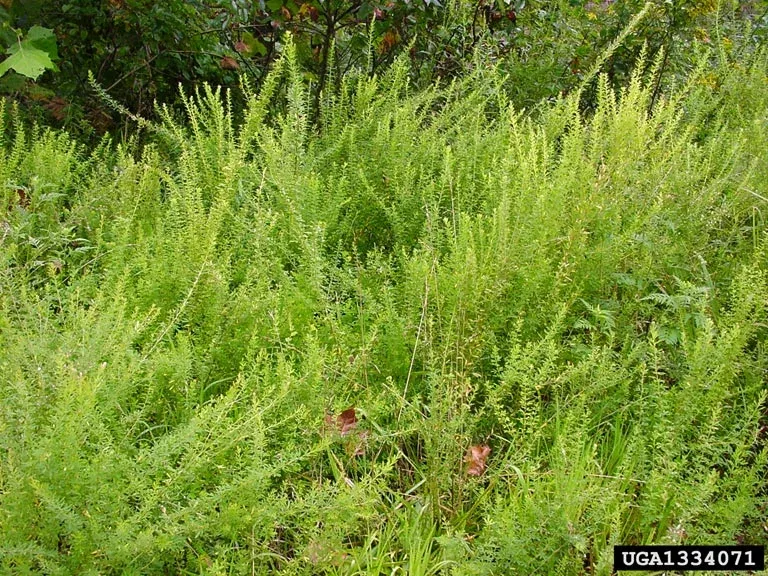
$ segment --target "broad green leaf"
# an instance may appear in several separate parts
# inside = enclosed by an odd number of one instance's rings
[[[26,36],[22,42],[22,45],[27,44],[31,47],[39,49],[47,53],[52,60],[58,59],[57,42],[53,30],[35,25],[30,28]]]
[[[0,77],[11,69],[20,74],[36,80],[46,69],[59,70],[45,51],[32,47],[24,47],[22,42],[15,53],[5,59],[0,65]]]
[[[46,69],[59,70],[52,59],[58,58],[56,38],[52,30],[38,26],[32,26],[22,41],[12,43],[6,51],[9,56],[0,65],[0,77],[11,69],[20,74],[36,80]]]
[[[251,34],[246,31],[241,34],[241,41],[247,46],[247,50],[242,54],[247,57],[252,57],[258,54],[259,55],[263,56],[267,54],[267,47]]]

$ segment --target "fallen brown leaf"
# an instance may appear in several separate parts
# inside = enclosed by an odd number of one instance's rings
[[[342,412],[337,418],[337,426],[342,436],[348,435],[357,425],[357,420],[354,406],[350,407]]]
[[[354,407],[351,407],[341,412],[336,418],[331,412],[326,412],[324,419],[324,422],[326,429],[338,431],[342,436],[346,436],[353,430],[354,430],[357,424],[356,411]]]
[[[357,427],[358,422],[355,407],[351,407],[341,412],[336,418],[331,412],[326,412],[324,419],[324,428],[325,432],[332,432],[348,438],[348,442],[345,443],[347,453],[351,456],[355,457],[364,455],[368,437],[368,431],[364,430],[359,430]]]
[[[486,466],[486,461],[492,449],[486,444],[480,445],[470,446],[464,460],[468,465],[467,470],[467,474],[471,476],[480,476],[485,472]]]
[[[44,104],[45,108],[49,111],[54,118],[59,121],[63,121],[66,117],[67,112],[68,104],[63,98],[57,96],[52,98]]]
[[[18,197],[18,203],[20,207],[27,208],[30,204],[30,200],[28,195],[25,189],[21,188],[17,188],[16,193]]]
[[[229,56],[225,56],[221,59],[220,64],[221,68],[228,70],[235,70],[239,68],[237,61],[233,58]]]

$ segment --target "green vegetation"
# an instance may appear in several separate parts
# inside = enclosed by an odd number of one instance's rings
[[[271,65],[283,55],[289,33],[311,96],[310,119],[318,120],[321,93],[339,90],[344,75],[362,69],[381,74],[399,57],[407,57],[412,85],[420,88],[462,77],[479,65],[496,64],[509,77],[505,87],[517,109],[534,107],[540,101],[576,89],[616,37],[645,8],[647,16],[601,66],[615,86],[625,84],[644,45],[651,62],[664,54],[656,90],[683,79],[694,61],[696,43],[712,44],[746,35],[749,42],[764,40],[768,31],[768,2],[762,0],[321,0],[36,0],[0,0],[0,38],[6,46],[16,46],[32,26],[54,31],[58,48],[57,71],[45,57],[57,58],[47,45],[35,53],[35,76],[46,67],[51,70],[31,83],[22,71],[0,79],[0,93],[21,102],[23,113],[41,123],[62,127],[80,140],[88,139],[91,145],[105,132],[124,137],[132,131],[125,115],[117,115],[89,90],[89,74],[133,114],[154,119],[156,101],[181,112],[184,104],[177,99],[179,84],[190,94],[201,84],[236,86],[239,73],[246,73],[256,85],[262,84]],[[243,105],[242,94],[235,90],[232,97],[235,111]],[[592,92],[584,95],[584,104],[595,105]]]
[[[515,106],[519,87],[509,87],[509,61],[469,66],[451,82],[415,89],[407,51],[380,74],[352,69],[337,79],[339,88],[316,94],[301,62],[300,46],[285,35],[283,52],[255,89],[244,78],[239,97],[205,85],[181,96],[185,115],[160,105],[156,122],[142,121],[143,138],[88,147],[61,131],[26,126],[16,104],[5,104],[0,134],[0,572],[11,574],[412,574],[612,574],[612,545],[659,543],[765,543],[768,520],[768,347],[768,52],[749,43],[691,47],[675,87],[660,90],[660,76],[670,65],[663,53],[642,53],[629,80],[619,90],[593,68],[568,93],[525,112]]]

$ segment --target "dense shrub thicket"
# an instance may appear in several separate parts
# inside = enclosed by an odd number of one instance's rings
[[[625,83],[644,44],[651,58],[664,54],[656,89],[680,79],[691,65],[694,43],[755,42],[765,38],[768,27],[768,2],[764,0],[372,0],[76,0],[3,0],[0,4],[0,47],[12,50],[31,27],[45,27],[55,35],[58,49],[48,70],[34,83],[13,71],[0,78],[0,94],[23,102],[25,114],[42,123],[63,127],[80,138],[126,130],[125,120],[95,97],[89,87],[89,71],[110,95],[139,116],[153,116],[156,102],[176,105],[179,84],[189,91],[202,82],[236,87],[238,74],[245,73],[258,83],[264,80],[271,64],[282,56],[289,33],[311,93],[311,119],[318,118],[320,94],[337,89],[342,78],[351,71],[382,72],[399,56],[410,59],[409,75],[416,86],[427,86],[436,80],[449,81],[480,65],[495,61],[510,77],[505,86],[518,109],[577,87],[608,46],[641,9],[649,14],[602,67],[615,86]],[[234,111],[241,109],[240,93],[233,92]],[[594,104],[591,92],[584,97],[588,105]]]
[[[312,100],[292,43],[236,122],[227,95],[205,87],[183,98],[188,116],[181,123],[169,111],[153,129],[155,143],[138,150],[129,143],[86,150],[56,130],[25,130],[6,108],[0,157],[0,562],[4,573],[89,574],[265,574],[278,569],[295,574],[610,574],[614,543],[764,543],[767,495],[766,407],[768,256],[768,62],[766,53],[705,52],[684,83],[665,95],[654,95],[661,58],[645,63],[620,92],[598,77],[594,113],[581,113],[579,89],[527,116],[511,105],[499,70],[481,67],[446,87],[411,92],[404,57],[381,76],[347,74],[321,101],[319,130],[309,128]]]

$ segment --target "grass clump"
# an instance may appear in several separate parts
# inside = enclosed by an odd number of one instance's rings
[[[582,113],[577,92],[527,114],[514,109],[504,97],[503,78],[488,69],[446,87],[411,93],[403,60],[382,77],[350,76],[323,102],[319,131],[308,125],[309,99],[291,48],[237,122],[224,95],[207,87],[189,98],[183,123],[166,114],[154,144],[141,149],[107,144],[88,152],[55,131],[26,131],[4,110],[0,208],[0,447],[0,565],[5,573],[94,574],[257,574],[393,574],[611,574],[613,544],[761,542],[766,520],[766,356],[768,82],[765,51],[692,71],[685,85],[653,103],[653,68],[616,92],[600,77],[594,113]]]

